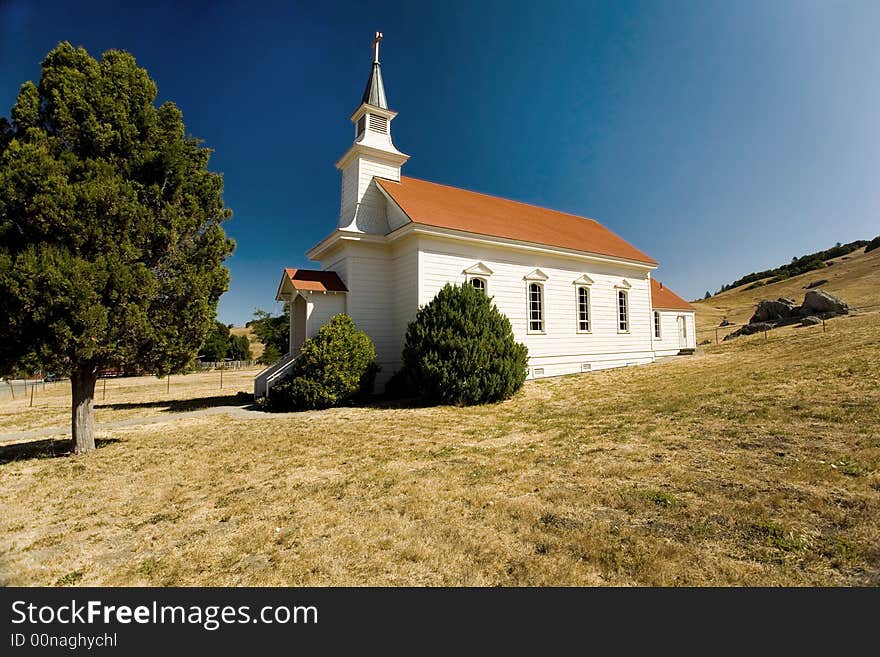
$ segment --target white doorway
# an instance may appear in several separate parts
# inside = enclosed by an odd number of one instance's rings
[[[686,317],[680,314],[677,318],[679,341],[679,345],[681,349],[686,349],[688,345],[687,334],[687,326]]]

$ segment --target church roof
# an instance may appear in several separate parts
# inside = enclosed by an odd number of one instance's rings
[[[388,109],[388,106],[379,62],[374,62],[365,89],[361,102],[384,109]]]
[[[346,292],[347,288],[335,271],[326,271],[285,268],[285,275],[295,290],[326,291],[333,291]]]
[[[594,220],[502,198],[402,176],[400,182],[376,178],[377,183],[400,207],[414,223],[537,244],[626,259],[656,265],[656,261]]]
[[[651,290],[652,308],[659,309],[694,311],[694,307],[660,282],[651,277]]]

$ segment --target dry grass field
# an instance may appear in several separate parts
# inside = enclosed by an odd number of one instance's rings
[[[825,334],[820,326],[744,338],[654,365],[530,382],[512,401],[483,407],[402,408],[385,405],[281,415],[222,410],[235,401],[210,382],[171,382],[178,404],[169,404],[160,380],[145,380],[142,391],[118,389],[111,400],[126,407],[99,408],[98,421],[111,421],[120,414],[168,415],[165,423],[100,430],[101,448],[89,457],[58,456],[64,443],[47,439],[0,442],[0,585],[879,585],[880,574],[880,314],[865,313],[830,321]],[[221,411],[212,415],[178,414],[199,405]],[[15,426],[45,422],[18,413]],[[6,432],[12,401],[0,403]]]
[[[800,303],[806,291],[805,286],[812,282],[824,279],[828,281],[821,288],[840,297],[851,306],[858,307],[871,306],[876,310],[880,304],[880,249],[865,254],[863,248],[852,253],[832,260],[828,267],[792,277],[786,280],[749,290],[747,285],[732,289],[705,300],[695,303],[698,339],[714,338],[714,329],[725,315],[734,324],[747,323],[759,301],[765,299],[790,298]],[[722,330],[722,336],[727,333]]]
[[[153,377],[134,377],[99,379],[96,388],[96,423],[114,422],[140,417],[168,415],[170,419],[176,413],[226,405],[241,405],[248,402],[248,398],[242,399],[237,393],[252,395],[254,377],[261,367],[242,370],[228,370],[223,372],[221,389],[221,375],[218,369],[182,375],[171,375],[170,380]],[[18,387],[14,401],[9,394],[6,384],[0,385],[0,434],[65,426],[70,422],[71,393],[69,380],[52,383],[36,383],[31,407],[30,382],[26,395]]]

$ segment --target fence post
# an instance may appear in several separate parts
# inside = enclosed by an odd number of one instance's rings
[[[715,342],[716,346],[719,342],[718,337],[718,329],[716,326],[715,331]]]
[[[169,373],[166,378],[167,379],[166,392],[168,394],[170,394],[170,373]]]
[[[104,377],[103,380],[103,385],[102,400],[106,400],[106,377]]]
[[[764,335],[766,341],[768,338],[768,333],[766,329],[764,331]]]
[[[35,380],[32,384],[31,388],[30,403],[30,407],[33,407],[34,393],[34,391],[36,386],[36,382]]]
[[[220,371],[220,389],[224,388],[223,387],[223,367],[221,364]]]
[[[12,399],[15,400],[14,387],[11,381],[12,380],[7,379],[7,383],[9,384],[12,396]]]
[[[826,331],[826,324],[824,316],[822,319],[823,333],[827,332]]]

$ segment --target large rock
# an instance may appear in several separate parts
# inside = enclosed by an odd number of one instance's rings
[[[809,290],[805,295],[800,311],[804,315],[813,315],[832,314],[834,315],[847,314],[849,310],[848,305],[840,298],[821,289]]]
[[[809,326],[821,324],[823,322],[820,318],[813,315],[804,317],[801,321],[801,326]]]
[[[782,297],[775,300],[763,300],[759,303],[755,312],[749,322],[751,324],[762,322],[775,322],[788,319],[794,315],[796,311],[796,304],[794,300]]]
[[[764,322],[756,322],[741,326],[737,331],[735,331],[722,338],[725,341],[744,335],[749,335],[764,331],[767,331],[775,328],[775,324]]]

